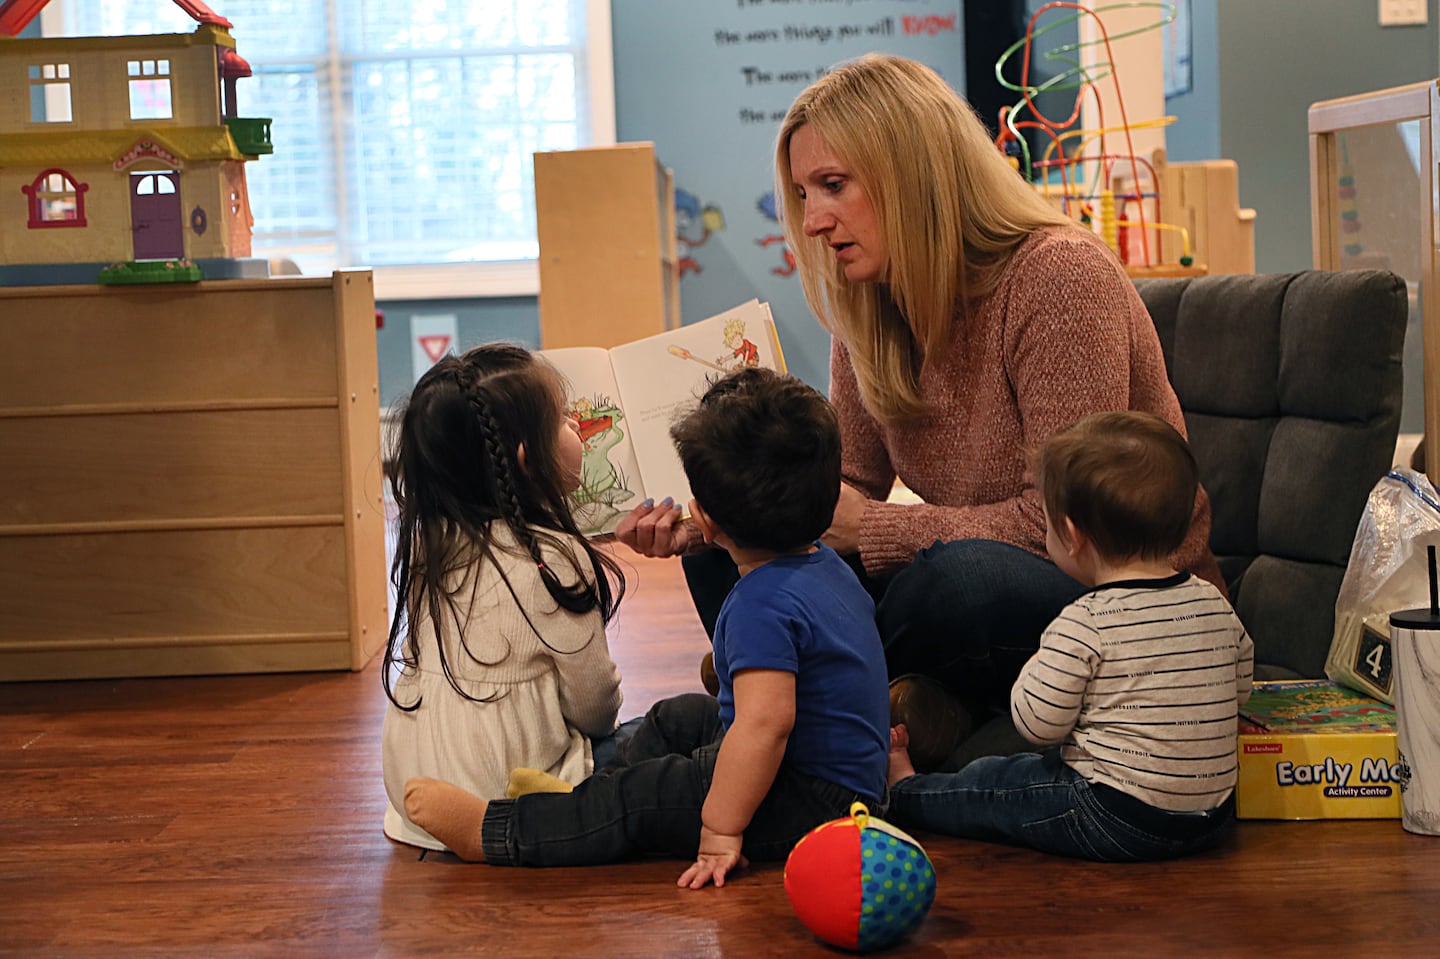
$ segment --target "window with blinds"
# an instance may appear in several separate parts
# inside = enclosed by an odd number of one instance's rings
[[[608,3],[603,0],[339,0],[298,4],[288,0],[220,0],[209,5],[232,23],[238,51],[254,72],[238,84],[238,116],[271,118],[275,153],[247,165],[256,257],[291,257],[305,273],[324,273],[338,267],[403,268],[455,264],[532,260],[537,256],[532,153],[613,142],[613,111],[609,99]],[[159,0],[64,0],[63,33],[74,36],[190,32],[197,26],[177,5]],[[441,295],[464,295],[443,282],[431,285]]]

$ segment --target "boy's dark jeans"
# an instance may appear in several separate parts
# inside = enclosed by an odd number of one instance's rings
[[[501,865],[564,866],[605,864],[643,855],[693,859],[698,852],[703,805],[710,786],[723,734],[717,700],[702,694],[688,694],[656,702],[632,737],[620,747],[616,764],[599,770],[569,793],[536,793],[513,800],[490,801],[483,825],[482,841],[486,863]],[[782,763],[774,782],[745,831],[743,853],[751,861],[782,861],[801,837],[816,825],[847,814],[854,800],[865,802],[875,816],[884,811],[876,797],[865,797],[821,779],[796,772],[788,763]]]

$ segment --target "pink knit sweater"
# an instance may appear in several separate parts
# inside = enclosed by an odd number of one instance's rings
[[[1046,556],[1042,503],[1027,474],[1026,450],[1090,412],[1127,409],[1155,412],[1184,433],[1183,416],[1166,374],[1160,345],[1150,316],[1119,262],[1097,239],[1079,229],[1056,228],[1040,231],[1020,245],[995,292],[976,302],[971,317],[958,317],[948,355],[926,364],[919,386],[928,411],[899,427],[884,428],[863,407],[847,350],[837,340],[832,344],[830,397],[842,423],[844,478],[870,498],[859,531],[861,559],[869,572],[888,572],[911,561],[917,551],[938,541],[972,538],[998,539]],[[1210,516],[1208,497],[1200,490],[1188,539],[1172,560],[1178,567],[1225,588],[1209,546]],[[897,475],[923,504],[885,503]]]

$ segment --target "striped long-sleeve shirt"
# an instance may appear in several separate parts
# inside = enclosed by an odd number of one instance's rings
[[[1253,643],[1227,601],[1211,584],[1184,572],[1165,579],[1111,583],[1095,588],[1064,609],[1043,634],[1039,650],[1022,671],[1012,690],[1012,717],[1021,735],[1038,744],[1062,743],[1062,758],[1088,781],[1108,785],[1153,806],[1170,811],[1203,811],[1219,805],[1235,787],[1237,767],[1236,746],[1238,708],[1249,697],[1253,676]]]

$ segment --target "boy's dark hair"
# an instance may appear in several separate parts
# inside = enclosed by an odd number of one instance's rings
[[[836,414],[823,396],[797,378],[762,368],[744,368],[712,383],[693,410],[672,426],[671,434],[696,500],[710,517],[740,547],[780,551],[793,550],[815,541],[831,524],[840,487],[840,436]]]
[[[1198,487],[1198,467],[1183,436],[1160,417],[1137,411],[1094,413],[1048,438],[1034,458],[1035,481],[1053,525],[1063,533],[1060,517],[1068,517],[1095,545],[1097,551],[1106,558],[1164,559],[1182,544],[1188,532]]]

